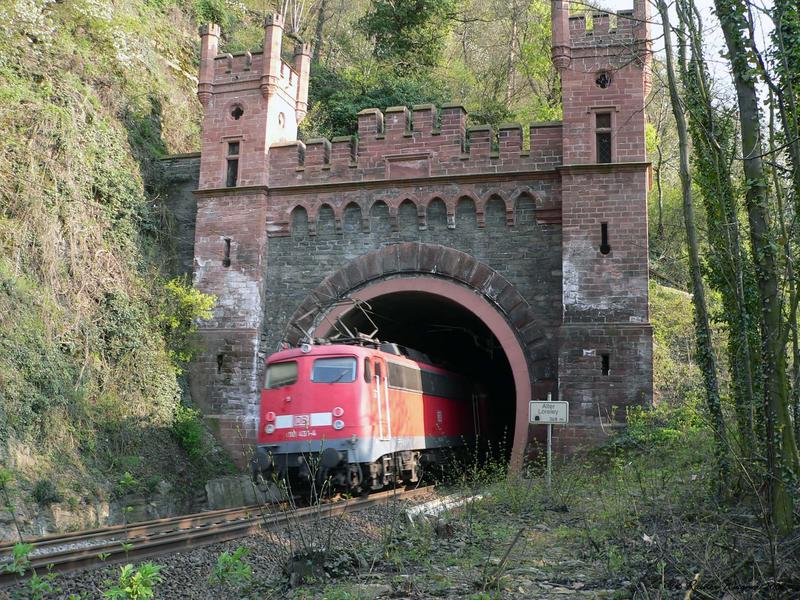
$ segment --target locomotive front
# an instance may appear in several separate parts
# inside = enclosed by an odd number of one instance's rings
[[[468,379],[432,364],[429,358],[416,351],[391,343],[376,343],[372,346],[340,344],[309,345],[276,353],[268,358],[264,388],[262,392],[258,438],[253,468],[255,481],[278,479],[286,481],[298,492],[327,481],[335,488],[357,492],[369,489],[376,490],[402,481],[411,484],[418,482],[424,469],[445,459],[446,452],[474,441],[484,409],[479,406],[480,396]]]
[[[359,468],[348,467],[349,463],[358,462],[358,443],[366,437],[363,401],[368,378],[364,377],[365,350],[357,346],[339,345],[304,345],[300,348],[278,352],[268,358],[264,387],[261,393],[260,419],[256,450],[253,466],[256,480],[277,477],[304,487],[330,478],[336,487],[357,487],[360,482]]]

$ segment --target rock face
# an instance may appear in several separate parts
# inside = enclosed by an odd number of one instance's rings
[[[30,504],[15,508],[17,521],[24,537],[36,537],[55,533],[120,524],[126,521],[130,523],[168,517],[196,512],[206,507],[206,496],[187,498],[173,489],[169,483],[161,481],[154,492],[148,495],[128,495],[112,501],[96,501],[89,503],[52,503],[46,506]],[[19,537],[14,520],[14,516],[9,510],[0,511],[0,540],[15,540]]]
[[[63,504],[52,504],[49,508],[51,516],[50,527],[45,533],[83,529],[102,526],[111,523],[112,507],[108,502],[98,502],[93,504],[74,507]],[[45,511],[42,516],[47,516]],[[45,520],[44,526],[48,525]]]
[[[645,150],[644,102],[649,88],[650,48],[646,1],[634,0],[634,10],[617,13],[613,27],[606,13],[595,14],[593,31],[587,31],[584,16],[570,17],[567,2],[553,1],[553,60],[563,81],[563,122],[531,124],[528,148],[520,125],[467,127],[467,114],[460,105],[400,107],[364,110],[358,116],[358,137],[296,141],[293,134],[304,113],[301,100],[307,74],[301,47],[294,68],[280,59],[280,18],[266,20],[264,53],[216,55],[217,27],[203,29],[199,94],[205,110],[202,155],[164,160],[167,181],[174,172],[173,203],[187,231],[195,231],[191,253],[186,235],[178,241],[184,265],[191,254],[195,286],[219,298],[214,315],[199,332],[206,350],[191,367],[191,394],[234,457],[257,438],[259,391],[265,357],[283,342],[296,343],[303,332],[322,337],[344,301],[373,299],[376,294],[427,294],[434,288],[480,318],[500,343],[514,374],[514,456],[521,459],[534,432],[528,425],[528,400],[551,397],[570,403],[570,424],[554,430],[555,448],[567,451],[599,442],[626,417],[624,408],[652,401],[652,337],[648,313],[647,162]]]
[[[271,482],[256,488],[252,485],[250,476],[242,475],[218,478],[208,481],[205,487],[207,498],[207,508],[212,510],[245,506],[264,502],[281,501],[286,499],[285,495]]]
[[[207,482],[205,487],[208,500],[208,508],[212,510],[248,505],[257,503],[257,498],[255,490],[248,476],[231,476],[215,479]]]

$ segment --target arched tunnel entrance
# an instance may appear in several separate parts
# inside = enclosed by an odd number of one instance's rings
[[[315,337],[327,337],[346,327],[364,333],[371,333],[377,328],[376,337],[421,351],[441,366],[464,375],[478,384],[487,395],[489,417],[483,428],[483,438],[494,454],[510,458],[513,464],[520,464],[527,442],[527,405],[531,395],[527,363],[518,339],[506,320],[494,306],[473,290],[456,282],[436,277],[418,275],[413,277],[396,277],[371,282],[349,293],[350,302],[338,304],[321,317],[314,332]]]
[[[378,339],[394,342],[420,351],[428,355],[434,364],[463,375],[474,383],[486,397],[490,409],[484,417],[480,433],[481,440],[494,454],[509,458],[513,437],[515,410],[515,392],[512,372],[506,356],[494,335],[480,319],[453,300],[424,292],[400,292],[377,297],[350,311],[341,317],[341,324],[352,330],[369,333],[376,329]]]

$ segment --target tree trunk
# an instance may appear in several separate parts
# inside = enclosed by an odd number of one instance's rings
[[[798,42],[795,37],[787,33],[785,20],[791,15],[797,19],[798,7],[787,7],[781,2],[777,2],[773,10],[773,15],[776,26],[773,35],[778,49],[779,65],[778,63],[780,85],[775,85],[762,60],[760,62],[765,79],[778,100],[777,104],[785,134],[789,157],[792,165],[792,174],[795,197],[795,214],[800,216],[800,116],[797,109],[797,96],[794,89],[794,79],[797,75],[797,65],[792,68],[789,64],[789,56],[788,49],[792,44],[796,50]],[[751,45],[755,48],[754,32],[750,29]]]
[[[788,328],[792,346],[791,401],[795,438],[800,434],[800,340],[798,340],[798,325],[797,321],[798,299],[794,266],[792,238],[786,223],[785,210],[785,192],[776,169],[772,168],[772,174],[776,200],[778,204],[777,211],[786,260],[786,274],[789,295]],[[775,146],[777,134],[775,124],[775,104],[774,97],[770,93],[770,116],[769,125],[771,154],[777,153]]]
[[[739,226],[739,218],[731,165],[735,152],[734,136],[735,130],[729,117],[720,117],[712,104],[710,83],[703,56],[702,19],[693,0],[679,0],[676,6],[682,31],[686,32],[691,56],[682,73],[691,135],[694,145],[695,181],[702,192],[708,220],[710,278],[713,285],[721,294],[725,311],[725,320],[731,333],[728,350],[732,374],[737,421],[743,454],[751,459],[755,451],[755,394],[753,380],[758,367],[751,349],[752,340],[758,336],[751,317],[759,311],[749,298],[751,274],[745,275],[744,257]],[[681,53],[685,55],[685,46],[681,45]]]
[[[317,17],[315,26],[314,39],[314,45],[312,53],[312,63],[318,64],[320,60],[321,52],[324,40],[324,26],[327,19],[325,13],[328,0],[320,0],[319,4]]]
[[[506,68],[507,74],[505,101],[507,109],[511,106],[515,89],[516,80],[515,76],[517,55],[516,49],[518,41],[518,21],[519,13],[515,2],[512,7],[511,22],[511,33],[509,37],[509,43]]]
[[[683,209],[689,257],[698,352],[697,360],[703,374],[709,411],[715,436],[715,448],[718,465],[720,489],[728,474],[727,453],[727,442],[718,386],[716,360],[713,349],[700,263],[694,212],[688,150],[689,141],[687,124],[680,98],[673,63],[673,51],[668,10],[665,0],[656,0],[663,24],[667,80],[673,114],[676,121],[679,145],[679,169],[683,202]]]
[[[657,231],[657,235],[659,239],[663,238],[664,231],[663,226],[663,199],[662,176],[663,157],[662,153],[661,144],[656,144],[657,156],[657,160],[654,167],[657,192],[657,206],[658,212]]]
[[[744,33],[749,29],[745,18],[746,10],[741,0],[715,0],[716,10],[725,38],[738,101],[746,192],[745,196],[761,311],[762,369],[764,380],[767,458],[767,487],[771,519],[778,532],[785,535],[791,532],[793,524],[793,500],[787,485],[787,470],[796,472],[797,454],[789,410],[783,340],[781,299],[779,291],[778,270],[768,216],[769,205],[767,181],[762,161],[763,149],[760,137],[760,116],[754,69],[749,60],[748,43]]]
[[[795,80],[798,76],[797,68],[789,66],[792,59],[800,55],[800,41],[797,37],[797,29],[800,24],[800,8],[796,5],[779,2],[774,5],[772,16],[776,27],[771,35],[777,49],[774,54],[776,74],[775,79],[757,49],[754,29],[749,30],[751,47],[757,59],[764,78],[770,89],[770,149],[773,154],[777,152],[775,148],[776,133],[774,123],[774,114],[776,107],[780,115],[786,147],[786,154],[791,166],[795,220],[800,214],[800,117],[795,89]],[[787,228],[783,208],[782,186],[775,169],[773,169],[776,198],[780,204],[779,211],[782,236],[784,240],[787,263],[787,274],[790,296],[789,326],[787,334],[791,336],[792,352],[791,401],[794,424],[795,444],[800,436],[800,341],[798,337],[797,311],[798,297],[797,284],[793,261],[793,235],[797,224]]]

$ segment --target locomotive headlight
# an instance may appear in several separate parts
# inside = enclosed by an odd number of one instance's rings
[[[271,423],[266,425],[265,430],[266,434],[270,434],[274,433],[275,429],[275,426]]]
[[[344,423],[342,420],[338,419],[333,422],[333,428],[337,430],[340,430],[344,428]]]
[[[337,417],[341,417],[344,413],[344,412],[343,408],[339,407],[335,407],[332,411],[333,416]]]
[[[271,422],[275,420],[276,416],[277,415],[273,412],[271,411],[266,413],[266,420],[269,422]]]

